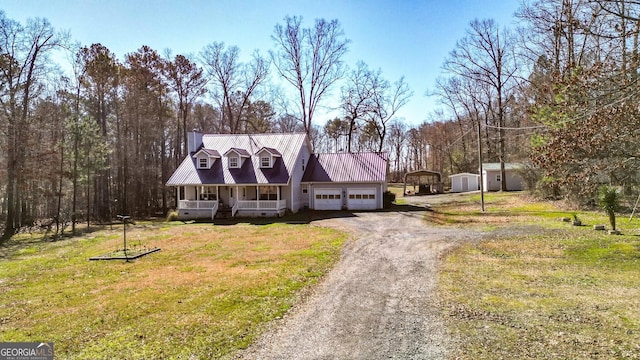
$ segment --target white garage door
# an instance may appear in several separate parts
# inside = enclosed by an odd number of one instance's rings
[[[349,189],[347,192],[347,206],[349,210],[372,210],[377,208],[376,190],[373,188],[369,189]]]
[[[342,204],[341,189],[315,189],[314,192],[314,206],[315,210],[342,210]]]

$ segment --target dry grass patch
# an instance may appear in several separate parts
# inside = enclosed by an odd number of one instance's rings
[[[0,332],[4,341],[54,341],[57,358],[95,359],[100,358],[220,358],[246,346],[256,337],[264,323],[283,315],[295,301],[300,289],[317,281],[338,258],[345,235],[332,230],[303,225],[276,224],[260,226],[243,224],[230,226],[215,226],[208,224],[156,225],[134,226],[127,231],[127,244],[161,248],[161,251],[129,263],[122,261],[88,261],[89,257],[99,255],[122,247],[121,228],[92,234],[88,237],[57,242],[29,242],[30,251],[21,253],[19,246],[13,244],[14,251],[0,262],[0,284],[3,289],[3,300],[0,306]],[[13,242],[26,240],[18,237]]]
[[[538,201],[524,193],[486,193],[485,198],[485,211],[482,212],[480,194],[464,195],[456,194],[455,200],[436,205],[431,212],[427,214],[427,220],[432,223],[440,225],[457,225],[487,227],[494,227],[512,223],[521,223],[538,224],[542,221],[546,221],[548,225],[553,223],[555,227],[560,226],[556,220],[565,217],[569,217],[574,213],[566,209],[559,209],[551,202]]]
[[[510,223],[496,225],[484,241],[465,245],[452,252],[445,258],[440,272],[438,292],[442,301],[442,310],[452,337],[455,341],[452,357],[462,359],[494,359],[517,358],[544,359],[640,359],[640,240],[636,235],[612,236],[583,227],[575,227],[558,221],[553,210],[545,208],[527,216],[509,215]],[[519,208],[548,207],[548,202],[537,205],[509,201],[509,213]],[[595,212],[584,217],[596,221],[603,218]],[[535,222],[535,231],[519,231],[523,227],[530,230]],[[478,216],[477,223],[485,222],[487,218]]]

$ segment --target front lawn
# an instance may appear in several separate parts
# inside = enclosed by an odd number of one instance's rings
[[[443,314],[454,343],[452,358],[467,359],[498,359],[517,358],[540,359],[640,359],[640,240],[637,235],[640,221],[634,220],[630,223],[623,216],[618,220],[624,235],[618,236],[592,230],[591,226],[574,227],[559,220],[572,212],[555,208],[552,203],[535,202],[522,195],[508,194],[489,198],[487,214],[480,214],[475,207],[477,199],[469,198],[468,206],[442,206],[430,218],[441,223],[461,224],[489,231],[485,240],[460,247],[446,257],[440,270],[438,290]],[[597,212],[583,212],[578,215],[589,224],[608,224],[605,214]]]
[[[90,257],[99,256],[122,248],[122,227],[106,230],[80,237],[54,242],[40,241],[28,235],[17,236],[1,249],[0,266],[0,285],[2,296],[0,307],[0,341],[54,341],[56,359],[181,358],[217,358],[227,356],[252,342],[267,322],[283,315],[300,295],[300,290],[318,280],[337,259],[346,236],[333,230],[306,225],[273,224],[260,226],[245,224],[225,226],[202,224],[171,223],[138,225],[127,230],[127,242],[133,246],[160,247],[160,251],[129,262],[117,260],[103,261],[89,261]]]

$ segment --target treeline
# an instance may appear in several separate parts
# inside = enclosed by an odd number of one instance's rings
[[[69,35],[58,31],[45,19],[35,18],[23,24],[9,18],[0,10],[0,130],[3,135],[0,139],[0,213],[6,239],[22,228],[37,225],[56,228],[58,234],[69,224],[74,231],[78,222],[111,221],[117,213],[145,217],[162,215],[175,205],[175,192],[163,185],[185,156],[187,132],[196,129],[209,133],[307,132],[319,151],[328,150],[323,129],[313,121],[318,107],[338,84],[352,74],[342,60],[349,44],[337,20],[318,19],[309,27],[304,27],[300,17],[287,17],[273,29],[274,48],[266,57],[256,51],[244,62],[238,47],[214,41],[195,55],[161,53],[145,45],[121,59],[102,44],[74,46]],[[357,117],[371,124],[378,138],[371,150],[383,151],[387,125],[412,94],[403,78],[393,83],[383,78],[381,70],[373,71],[361,62],[354,76],[365,83],[344,83],[345,98],[358,102]],[[62,52],[73,59],[69,64],[56,64],[51,57]],[[285,89],[275,85],[274,76],[291,86]],[[364,94],[348,94],[351,90],[368,92]]]
[[[602,0],[525,0],[516,15],[518,26],[503,28],[492,20],[474,20],[443,62],[444,75],[428,95],[439,97],[443,106],[420,125],[408,126],[417,119],[398,119],[397,114],[413,95],[404,79],[387,80],[380,69],[371,69],[366,63],[344,64],[344,56],[350,44],[337,20],[318,19],[305,28],[300,17],[287,17],[272,30],[273,48],[267,54],[253,53],[244,62],[237,47],[214,41],[194,55],[161,53],[145,45],[120,59],[102,44],[74,45],[69,34],[59,32],[45,19],[30,19],[23,25],[0,12],[0,216],[5,239],[23,227],[44,222],[60,231],[79,222],[110,221],[117,213],[145,217],[165,214],[175,203],[175,193],[163,185],[186,154],[186,133],[194,128],[213,133],[307,132],[316,151],[389,151],[391,181],[399,181],[407,171],[425,168],[442,172],[445,177],[456,172],[478,172],[479,162],[525,162],[530,170],[525,174],[531,186],[548,196],[573,196],[587,201],[602,182],[630,187],[636,184],[638,171],[638,108],[636,104],[640,5],[632,1]],[[331,96],[341,115],[332,119],[319,119],[316,112]],[[70,64],[56,64],[50,58],[63,50],[69,54]]]
[[[599,187],[604,184],[616,185],[634,199],[638,196],[636,187],[639,179],[640,121],[637,99],[639,74],[640,4],[635,1],[607,0],[538,0],[523,2],[515,16],[518,21],[514,29],[500,28],[493,20],[476,20],[471,22],[465,37],[460,39],[443,64],[448,76],[440,79],[435,92],[443,102],[445,114],[439,118],[449,121],[431,123],[426,127],[450,135],[439,137],[441,143],[428,143],[437,151],[443,150],[440,159],[451,172],[468,171],[476,172],[478,155],[472,128],[480,128],[483,161],[509,162],[514,161],[526,163],[528,170],[523,174],[530,188],[542,196],[553,198],[568,198],[580,204],[593,204]]]

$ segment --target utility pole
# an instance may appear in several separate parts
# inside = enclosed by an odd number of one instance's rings
[[[480,184],[481,202],[481,208],[482,212],[485,212],[484,195],[483,173],[482,158],[482,151],[481,130],[481,126],[479,118],[477,123],[478,145],[478,156],[479,162]]]

